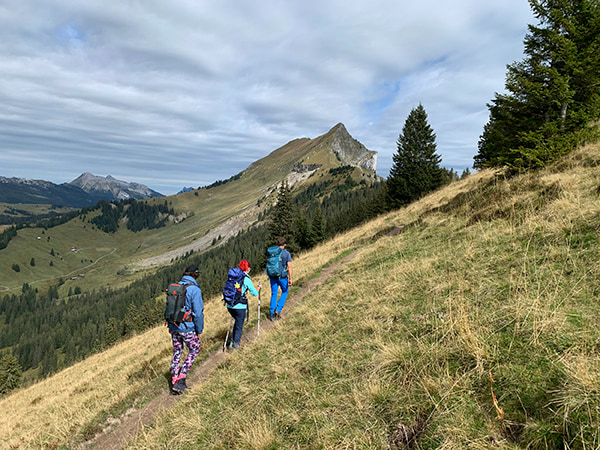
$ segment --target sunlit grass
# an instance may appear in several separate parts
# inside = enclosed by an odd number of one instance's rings
[[[583,150],[557,169],[505,180],[487,171],[445,188],[404,209],[381,217],[294,258],[295,283],[307,282],[334,262],[342,262],[326,282],[312,290],[269,331],[231,356],[203,384],[194,386],[172,409],[162,412],[151,426],[145,428],[129,446],[136,449],[238,448],[245,449],[310,448],[503,448],[597,448],[600,444],[599,292],[598,231],[600,226],[599,177],[597,169],[577,163],[600,153],[597,145]],[[0,432],[10,445],[52,447],[68,443],[113,405],[131,402],[134,392],[141,392],[168,372],[170,345],[165,328],[156,328],[34,386],[6,398],[0,404]],[[229,318],[217,298],[207,302],[204,350],[218,345],[225,335]],[[252,281],[268,284],[260,273]],[[261,300],[267,308],[268,287]],[[131,373],[148,375],[131,379]],[[397,226],[401,231],[386,237]]]

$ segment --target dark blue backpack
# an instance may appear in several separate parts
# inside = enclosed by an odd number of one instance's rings
[[[282,262],[281,256],[283,249],[279,246],[272,246],[267,249],[268,260],[266,266],[266,274],[271,278],[287,278],[287,269]]]
[[[228,278],[223,289],[223,300],[227,307],[231,307],[237,305],[238,303],[247,304],[247,300],[246,297],[242,296],[242,287],[244,282],[244,278],[248,275],[245,272],[238,268],[233,268],[228,271]]]

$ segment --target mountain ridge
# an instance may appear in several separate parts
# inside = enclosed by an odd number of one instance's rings
[[[49,204],[77,208],[92,206],[101,200],[107,200],[144,199],[154,197],[163,197],[164,195],[138,183],[118,180],[111,176],[102,177],[86,172],[74,180],[68,183],[57,184],[44,180],[35,180],[18,177],[11,178],[0,176],[0,202],[12,204],[20,203],[33,204]]]
[[[78,187],[91,194],[96,192],[99,196],[103,193],[109,193],[113,196],[115,200],[136,199],[142,199],[154,197],[164,197],[164,195],[151,189],[145,185],[134,182],[128,182],[116,179],[110,175],[103,177],[94,175],[89,172],[85,172],[77,178],[69,183],[70,184]]]
[[[86,289],[103,286],[108,273],[119,272],[119,277],[110,276],[110,282],[122,285],[151,270],[191,251],[198,252],[223,242],[258,222],[260,217],[275,201],[277,186],[285,180],[296,189],[301,190],[313,183],[328,181],[330,191],[350,177],[356,182],[374,183],[379,179],[374,171],[356,167],[340,176],[330,173],[330,169],[346,165],[350,162],[376,157],[376,152],[368,151],[350,136],[346,129],[338,124],[326,133],[313,139],[303,138],[293,140],[273,151],[227,181],[166,197],[154,197],[144,200],[149,206],[162,206],[166,201],[175,212],[166,218],[166,227],[133,233],[126,229],[124,221],[113,234],[99,231],[92,221],[99,211],[81,215],[74,219],[48,230],[46,239],[38,240],[40,232],[34,228],[26,228],[18,231],[18,235],[0,253],[0,285],[8,290],[17,289],[25,283],[35,283],[42,278],[47,283],[72,272],[81,273],[82,261],[97,261],[85,279],[85,283],[72,281],[71,285],[82,284]],[[327,145],[335,134],[340,142],[349,142],[344,152],[350,159],[346,160]],[[49,254],[53,250],[63,256],[59,261],[53,261]],[[17,273],[10,267],[16,263],[23,269]],[[28,264],[32,257],[37,261],[35,268]],[[71,247],[78,248],[78,255],[70,251]],[[107,256],[115,247],[119,250]]]

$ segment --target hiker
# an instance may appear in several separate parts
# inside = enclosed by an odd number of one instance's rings
[[[180,284],[186,285],[186,292],[185,311],[191,311],[191,319],[185,320],[178,324],[169,322],[168,325],[172,339],[173,347],[173,356],[171,364],[172,384],[172,390],[174,394],[181,394],[187,389],[186,380],[186,376],[198,354],[200,350],[200,339],[203,333],[204,325],[204,304],[200,287],[197,281],[199,274],[199,270],[197,265],[189,265],[184,272]],[[185,343],[189,351],[182,365],[180,362]]]
[[[250,265],[247,260],[243,260],[239,263],[238,270],[232,268],[227,276],[234,277],[238,274],[239,278],[243,280],[239,287],[239,291],[241,295],[238,302],[233,304],[226,302],[226,304],[229,314],[233,317],[234,323],[231,338],[230,348],[233,350],[237,350],[239,348],[243,329],[244,321],[249,311],[248,308],[248,302],[245,294],[249,291],[252,295],[257,296],[262,286],[259,282],[258,290],[255,288],[249,276],[250,269]]]
[[[282,237],[277,239],[277,245],[267,249],[268,257],[266,272],[270,280],[271,289],[270,312],[270,320],[275,320],[280,319],[280,314],[285,304],[288,294],[289,288],[292,284],[292,261],[290,253],[285,249],[286,243],[286,239]],[[278,300],[280,287],[282,292]]]

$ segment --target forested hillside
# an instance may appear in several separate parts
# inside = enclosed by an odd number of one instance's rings
[[[484,171],[439,190],[406,207],[382,215],[318,245],[315,250],[293,255],[296,290],[338,261],[337,269],[324,283],[309,291],[301,302],[285,311],[285,317],[209,374],[191,372],[199,380],[184,396],[137,435],[128,448],[288,448],[296,446],[387,448],[499,448],[504,449],[595,448],[599,435],[597,298],[599,211],[598,197],[600,146],[596,145],[578,151],[544,170],[509,178],[504,171]],[[126,417],[130,409],[143,408],[152,398],[167,396],[171,346],[167,330],[159,325],[29,388],[15,392],[3,400],[0,427],[10,443],[23,442],[43,448],[81,445]],[[206,305],[207,325],[202,356],[222,346],[229,318],[217,296]],[[256,324],[256,302],[254,298],[249,327]],[[205,264],[199,254],[189,260]],[[253,280],[261,280],[260,273],[253,269]],[[254,337],[256,329],[244,332]]]
[[[289,235],[291,251],[305,250],[382,212],[374,208],[374,198],[381,195],[383,185],[353,182],[351,175],[353,168],[332,172],[333,177],[324,182],[312,184],[294,196],[287,185],[281,185],[276,206],[266,210],[258,222],[225,243],[202,253],[190,253],[121,289],[103,288],[86,291],[69,289],[67,296],[60,296],[59,291],[66,281],[62,280],[44,293],[25,283],[20,294],[5,295],[0,302],[0,317],[4,325],[0,327],[0,349],[10,350],[29,381],[46,376],[134,334],[155,326],[162,321],[164,300],[161,294],[171,281],[178,281],[184,267],[192,262],[200,267],[200,281],[204,295],[210,297],[218,294],[223,286],[227,270],[242,259],[251,260],[255,271],[264,269],[265,249],[276,236],[282,233]],[[155,213],[168,213],[166,202],[152,208],[137,200],[115,203],[101,202],[97,208],[101,212],[92,219],[102,232],[114,232],[113,226],[117,226],[124,215],[130,219],[126,224],[144,223],[147,227]],[[290,233],[270,229],[271,217],[284,207],[290,207],[289,219]],[[81,214],[90,214],[95,209],[88,209]],[[3,393],[9,388],[0,386]],[[144,221],[135,217],[147,217]]]

